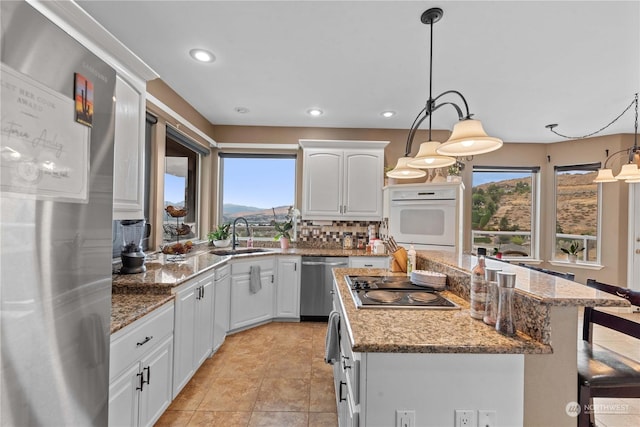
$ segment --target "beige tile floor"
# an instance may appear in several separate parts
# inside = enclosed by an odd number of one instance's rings
[[[337,426],[336,408],[332,369],[323,361],[326,323],[305,322],[301,323],[282,323],[274,322],[229,336],[219,350],[205,362],[159,420],[155,426],[234,426],[314,427]]]
[[[625,427],[640,426],[640,399],[604,398],[594,398],[595,418],[595,422],[598,427]],[[600,326],[595,324],[593,334],[594,342],[627,356],[636,360],[640,360],[640,343],[635,339]],[[626,313],[616,309],[609,309],[612,313],[640,323],[640,313]],[[582,333],[581,327],[582,323],[582,310],[580,310],[579,331],[579,339],[581,339]]]
[[[234,426],[314,427],[337,426],[336,406],[331,367],[323,362],[326,327],[324,323],[305,323],[271,323],[229,336],[217,353],[207,360],[157,423],[157,426]],[[640,399],[607,399],[599,398],[594,400],[596,411],[596,423],[598,427],[623,427],[640,426]],[[640,344],[630,337],[596,326],[594,332],[594,341],[627,356],[640,360]],[[618,315],[640,322],[640,313],[623,313],[616,311]],[[581,337],[582,310],[580,316],[578,337]]]

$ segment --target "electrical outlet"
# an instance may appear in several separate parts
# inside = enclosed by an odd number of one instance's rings
[[[455,410],[455,427],[476,427],[475,416],[475,410]]]
[[[496,420],[496,410],[478,410],[478,427],[497,427]]]
[[[396,427],[415,427],[415,410],[396,410]]]

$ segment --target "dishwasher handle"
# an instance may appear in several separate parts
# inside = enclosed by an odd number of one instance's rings
[[[308,261],[304,261],[303,260],[302,265],[315,266],[319,266],[317,265],[324,266],[348,266],[348,262],[340,262],[330,263],[324,262]]]

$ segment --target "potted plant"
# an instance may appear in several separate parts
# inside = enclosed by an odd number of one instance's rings
[[[575,263],[577,260],[578,254],[584,250],[585,248],[581,246],[579,242],[575,241],[573,241],[568,248],[563,247],[562,246],[561,251],[567,254],[569,262]]]
[[[274,240],[279,240],[281,245],[281,249],[288,249],[291,238],[291,232],[293,228],[293,206],[291,206],[286,217],[284,222],[277,222],[276,219],[275,208],[272,209],[274,216],[274,221],[273,221],[276,232],[276,235],[274,236]]]
[[[457,161],[456,162],[448,167],[447,174],[447,182],[461,182],[462,180],[461,173],[463,165],[464,166],[461,162]]]
[[[229,246],[230,242],[230,232],[229,232],[231,224],[228,223],[218,225],[216,230],[209,233],[208,236],[208,240],[213,243],[214,246],[219,247],[225,247]]]
[[[500,249],[500,244],[498,247],[494,248],[493,249],[493,253],[494,257],[498,259],[502,259],[502,255],[503,255]]]

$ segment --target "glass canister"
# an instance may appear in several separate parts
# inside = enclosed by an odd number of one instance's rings
[[[497,278],[497,273],[502,270],[493,268],[487,268],[485,272],[485,277],[487,289],[485,312],[483,320],[486,324],[493,326],[496,324],[498,312],[499,298],[499,292]]]
[[[513,319],[513,296],[516,278],[515,273],[501,272],[497,272],[499,294],[498,315],[495,327],[498,332],[510,336],[515,335],[515,325]]]
[[[486,250],[483,248],[478,248],[477,264],[473,268],[471,272],[470,291],[470,314],[472,318],[479,319],[483,319],[485,311],[487,289],[485,277],[485,260]]]

